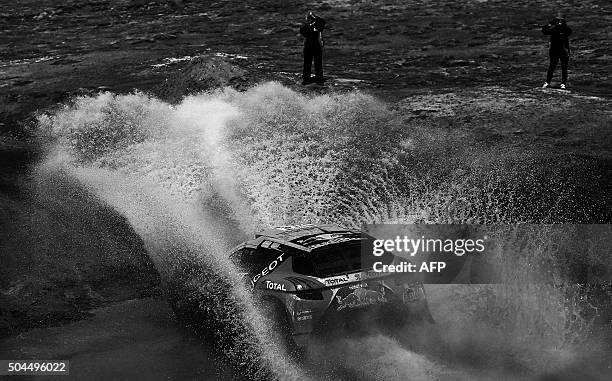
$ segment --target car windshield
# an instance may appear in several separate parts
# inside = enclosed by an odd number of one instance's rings
[[[300,274],[323,278],[356,271],[371,269],[374,257],[370,255],[363,257],[367,258],[367,263],[362,263],[361,242],[352,242],[349,244],[339,244],[326,246],[316,250],[307,255],[293,256],[293,271]],[[386,252],[382,257],[377,257],[376,260],[388,264],[392,262],[393,256]]]

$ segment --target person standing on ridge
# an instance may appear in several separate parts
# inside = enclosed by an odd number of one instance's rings
[[[303,76],[303,85],[311,84],[314,80],[311,77],[312,62],[314,58],[315,72],[314,82],[318,84],[322,85],[324,81],[323,75],[322,58],[323,43],[322,38],[322,32],[325,27],[325,21],[311,12],[309,12],[306,17],[306,23],[303,24],[300,29],[300,33],[304,38],[304,49],[303,53],[304,57]]]
[[[546,82],[544,83],[543,88],[549,87],[559,59],[561,61],[562,75],[561,89],[566,89],[568,76],[568,66],[570,53],[569,38],[572,32],[571,28],[567,24],[562,16],[558,16],[542,27],[543,34],[550,35],[550,43],[549,56],[550,60],[547,75]]]

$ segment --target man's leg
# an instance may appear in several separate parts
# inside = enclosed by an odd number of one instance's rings
[[[324,83],[323,76],[322,54],[322,50],[319,46],[319,48],[315,50],[314,54],[315,68],[315,81],[320,84]]]
[[[312,61],[313,57],[312,52],[311,50],[305,47],[304,49],[304,53],[303,78],[303,82],[305,83],[309,83],[310,81],[312,66]]]
[[[568,71],[569,55],[566,53],[560,57],[561,62],[562,74],[562,84],[567,84],[568,75]]]
[[[549,65],[548,69],[546,82],[550,84],[551,81],[558,62],[559,58],[556,54],[551,53],[549,57],[550,59]]]

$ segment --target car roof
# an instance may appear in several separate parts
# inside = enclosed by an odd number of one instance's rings
[[[336,242],[340,239],[357,241],[362,239],[362,232],[358,230],[343,228],[336,225],[312,225],[300,225],[282,226],[271,228],[255,234],[255,238],[245,242],[234,248],[233,252],[245,247],[257,249],[258,248],[277,248],[281,245],[288,246],[303,252],[308,253],[317,248],[331,244]]]

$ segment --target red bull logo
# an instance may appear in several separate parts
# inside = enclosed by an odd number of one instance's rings
[[[386,302],[385,289],[381,287],[380,291],[374,291],[361,287],[356,289],[343,298],[337,294],[336,298],[338,303],[338,311],[342,310],[346,308],[355,308],[360,307]]]

